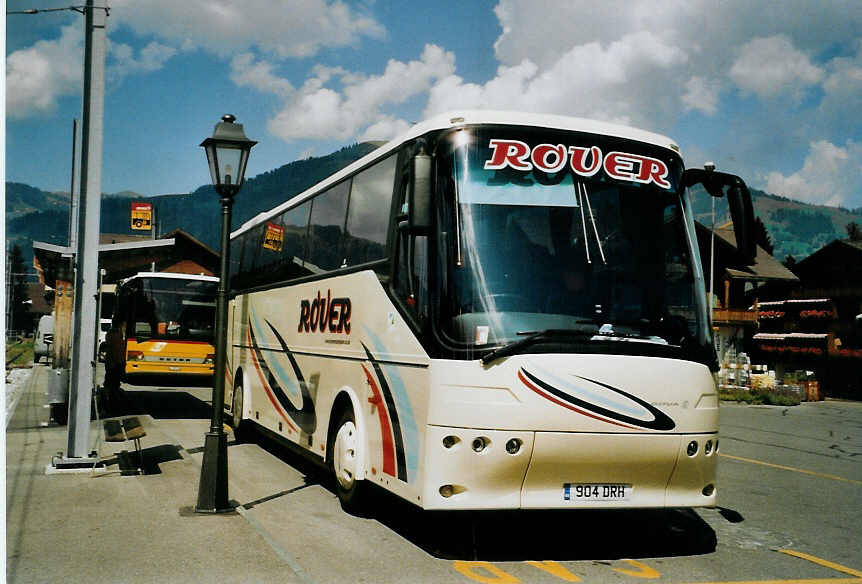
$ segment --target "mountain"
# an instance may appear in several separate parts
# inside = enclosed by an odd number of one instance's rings
[[[772,255],[782,261],[790,254],[798,261],[804,258],[833,240],[847,238],[846,225],[852,221],[862,225],[862,208],[852,210],[822,205],[813,205],[750,188],[756,217],[763,221],[774,247]],[[711,197],[701,188],[697,188],[693,200],[695,219],[707,226],[711,224]],[[729,221],[726,198],[716,199],[716,224],[720,225]]]
[[[862,209],[849,210],[838,207],[812,205],[751,189],[756,215],[762,219],[774,245],[773,255],[780,260],[791,254],[798,262],[832,240],[846,237],[845,225],[851,221],[862,225]],[[180,227],[214,249],[219,246],[220,210],[218,198],[211,185],[205,185],[188,194],[168,194],[150,197],[142,197],[127,191],[111,195],[102,195],[101,233],[130,234],[130,205],[133,200],[144,200],[153,204],[159,233],[166,233]],[[361,143],[349,146],[325,156],[295,161],[247,180],[235,201],[233,212],[233,229],[252,217],[276,206],[379,147],[380,143]],[[6,182],[7,241],[20,246],[26,262],[32,264],[32,241],[36,240],[62,245],[67,243],[69,199],[68,193],[49,193],[24,184]],[[693,199],[696,220],[708,226],[711,222],[711,197],[701,189],[695,191]],[[716,224],[728,221],[726,199],[716,199]]]
[[[10,217],[19,217],[35,211],[57,210],[68,209],[69,203],[69,193],[49,193],[25,184],[13,182],[6,182],[6,210],[7,222]]]
[[[220,203],[212,185],[205,185],[188,194],[173,194],[148,197],[135,196],[128,191],[112,195],[103,194],[101,204],[101,233],[132,234],[130,226],[130,209],[132,200],[146,201],[153,204],[158,233],[166,233],[176,228],[181,228],[211,247],[218,249],[220,230]],[[314,157],[290,163],[247,180],[235,200],[233,211],[233,225],[234,229],[250,218],[278,205],[376,149],[380,143],[358,143],[323,157]],[[69,193],[49,193],[24,184],[7,182],[7,241],[21,247],[27,265],[32,265],[32,241],[36,240],[65,246],[68,240]]]

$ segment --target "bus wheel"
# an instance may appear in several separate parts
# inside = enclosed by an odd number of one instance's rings
[[[341,411],[335,424],[331,426],[331,430],[328,438],[329,466],[335,477],[337,495],[343,508],[350,513],[357,515],[363,515],[362,499],[366,481],[356,479],[357,470],[356,466],[357,450],[360,447],[353,410],[348,408]]]
[[[237,383],[233,389],[232,406],[230,424],[233,429],[234,437],[235,441],[239,443],[248,442],[250,437],[250,433],[246,424],[242,421],[243,403],[243,388],[241,383]]]

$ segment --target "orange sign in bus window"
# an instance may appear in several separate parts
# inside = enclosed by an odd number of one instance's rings
[[[271,222],[267,222],[263,243],[263,247],[277,252],[281,252],[283,248],[284,226],[275,224]]]

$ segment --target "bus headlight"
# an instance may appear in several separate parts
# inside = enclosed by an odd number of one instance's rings
[[[688,444],[687,449],[687,455],[691,457],[695,456],[697,454],[698,448],[698,444],[696,441],[692,441]]]
[[[144,359],[144,354],[142,351],[132,350],[127,351],[127,361],[140,361]]]
[[[204,359],[204,364],[213,364],[214,362],[215,355],[213,354],[207,354],[205,360]]]
[[[472,444],[472,448],[475,452],[480,453],[485,449],[488,444],[488,439],[482,437],[478,437],[473,440]]]
[[[506,442],[505,448],[507,453],[511,455],[515,455],[519,452],[522,445],[522,441],[517,438],[512,438]]]

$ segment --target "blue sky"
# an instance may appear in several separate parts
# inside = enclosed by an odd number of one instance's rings
[[[428,2],[297,0],[109,0],[108,88],[105,100],[103,191],[131,190],[146,195],[187,192],[209,181],[204,155],[198,145],[224,113],[234,113],[256,145],[249,163],[248,177],[309,155],[323,155],[354,141],[389,138],[429,115],[459,108],[509,109],[578,116],[624,123],[669,135],[679,141],[689,167],[712,159],[720,169],[738,173],[756,188],[814,203],[862,208],[862,1],[850,1],[652,0],[561,1],[555,0]],[[80,117],[83,17],[73,12],[6,16],[6,179],[50,190],[69,190],[72,118]],[[49,0],[7,0],[7,10],[62,6]]]

